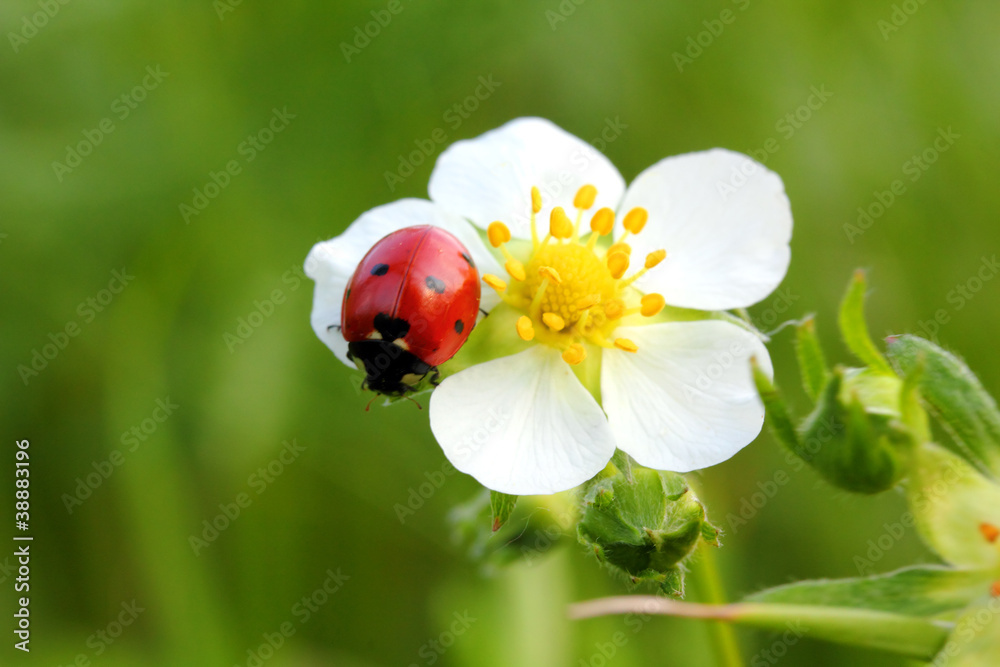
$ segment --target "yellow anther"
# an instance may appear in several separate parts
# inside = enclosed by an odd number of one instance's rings
[[[547,266],[543,266],[538,269],[539,274],[543,279],[547,278],[556,284],[562,284],[562,279],[558,272],[553,267]]]
[[[510,275],[516,280],[524,282],[527,276],[523,264],[518,260],[510,257],[505,264],[505,268]]]
[[[648,219],[648,214],[647,210],[641,207],[637,207],[630,210],[626,215],[623,221],[623,225],[626,230],[633,234],[639,234],[644,227]]]
[[[638,351],[638,347],[635,343],[628,339],[622,338],[617,338],[614,342],[614,346],[620,349],[625,351],[634,353]]]
[[[587,310],[598,304],[600,301],[600,295],[596,294],[584,297],[577,301],[575,305],[577,310],[582,311]]]
[[[550,217],[550,233],[552,237],[559,239],[569,239],[573,234],[574,230],[574,226],[566,214],[562,207],[555,207],[552,211]]]
[[[531,320],[528,316],[521,316],[516,323],[516,329],[520,338],[525,341],[530,341],[534,338],[535,332]]]
[[[615,215],[613,211],[609,208],[605,207],[598,210],[594,215],[591,221],[590,226],[591,230],[601,235],[605,235],[609,234],[613,231]]]
[[[542,320],[546,326],[555,331],[560,331],[565,328],[565,320],[557,314],[549,312],[547,312],[542,315]]]
[[[662,295],[655,293],[651,293],[643,296],[641,300],[641,307],[640,311],[642,316],[647,317],[652,317],[661,312],[665,305],[665,301]]]
[[[664,260],[666,256],[666,251],[662,249],[650,253],[646,258],[645,263],[645,269],[651,269]]]
[[[605,313],[608,318],[613,320],[621,318],[625,311],[624,303],[619,299],[613,299],[605,304]]]
[[[494,275],[490,274],[485,274],[481,277],[484,282],[498,292],[503,292],[506,290],[507,286],[506,282]]]
[[[577,192],[574,199],[574,207],[582,210],[586,210],[592,207],[596,198],[597,192],[595,186],[588,184],[581,187]]]
[[[511,234],[509,229],[503,222],[496,221],[489,224],[487,231],[488,238],[491,245],[496,248],[511,240]]]
[[[562,359],[567,363],[571,365],[577,365],[586,359],[586,350],[580,343],[572,343],[562,354]]]
[[[617,251],[608,255],[607,262],[608,268],[611,275],[616,280],[621,278],[627,270],[629,265],[629,256],[623,252]]]
[[[541,194],[538,188],[532,185],[531,191],[532,209],[535,214],[540,213],[542,206],[542,199]]]
[[[618,251],[623,252],[628,255],[630,255],[632,251],[630,244],[619,242],[612,245],[608,250],[608,254]]]

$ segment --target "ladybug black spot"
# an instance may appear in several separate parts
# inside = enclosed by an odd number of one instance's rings
[[[400,338],[404,338],[410,330],[410,324],[406,320],[398,318],[393,318],[385,313],[378,313],[374,319],[374,327],[382,337],[383,341],[390,342]]]
[[[470,267],[475,268],[475,265],[473,261],[469,255],[464,252],[460,252],[460,256],[465,260]]]
[[[454,329],[456,333],[461,334],[464,329],[464,324],[461,320],[457,320],[454,324]]]
[[[433,291],[439,294],[443,294],[445,291],[445,286],[444,282],[437,278],[433,276],[428,276],[425,281],[426,286]]]
[[[389,265],[384,263],[380,263],[373,267],[371,271],[371,275],[377,276],[381,276],[385,275],[388,271]]]

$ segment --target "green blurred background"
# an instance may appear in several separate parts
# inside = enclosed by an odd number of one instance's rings
[[[312,286],[297,273],[312,243],[336,234],[370,207],[404,196],[424,196],[434,154],[391,192],[384,174],[440,127],[450,141],[472,137],[521,115],[543,115],[588,141],[616,123],[613,141],[598,144],[629,180],[661,157],[716,146],[749,152],[776,145],[766,164],[783,176],[795,215],[792,264],[785,283],[793,317],[815,310],[832,359],[847,361],[834,332],[835,307],[854,267],[871,267],[870,321],[873,332],[930,332],[925,323],[942,313],[939,340],[962,352],[990,390],[1000,389],[1000,359],[994,349],[1000,281],[969,282],[1000,246],[996,176],[1000,5],[994,2],[720,1],[702,3],[378,1],[252,3],[4,0],[0,13],[0,225],[3,482],[0,523],[12,527],[14,439],[31,439],[32,637],[30,660],[13,649],[13,546],[0,548],[1,664],[216,665],[266,665],[714,665],[707,627],[673,619],[565,621],[565,603],[626,590],[572,540],[544,556],[486,574],[452,543],[445,515],[477,492],[473,480],[453,474],[403,523],[395,510],[445,463],[421,412],[408,405],[366,412],[354,378],[315,337],[309,326]],[[729,532],[718,555],[730,597],[804,577],[857,575],[856,559],[905,511],[901,497],[847,497],[788,461],[765,435],[733,459],[699,475],[711,514]],[[780,657],[789,665],[897,665],[896,659],[805,640]],[[879,572],[932,557],[909,532],[874,564]],[[744,525],[726,520],[780,471],[791,477]],[[858,216],[898,179],[906,189],[860,236],[849,233]],[[773,634],[740,631],[742,650],[751,665],[774,664]],[[779,381],[793,389],[796,375],[787,330],[772,345]],[[233,160],[239,169],[197,215],[181,213],[196,197]],[[261,151],[242,144],[269,124],[276,109],[295,116]],[[391,17],[369,44],[345,56],[344,48],[377,17]],[[212,519],[227,527],[201,546],[191,546]],[[484,101],[466,101],[490,75],[499,85]],[[134,276],[119,295],[108,290],[114,270]],[[934,155],[935,136],[949,128],[960,137]],[[250,501],[231,522],[218,515],[239,499]],[[814,86],[833,96],[805,109]],[[543,534],[525,534],[518,545],[544,546]],[[157,400],[177,405],[160,424]],[[752,309],[765,324],[773,299]],[[950,292],[959,285],[979,288],[967,299]],[[269,651],[282,627],[295,633]],[[318,601],[306,615],[302,597]]]

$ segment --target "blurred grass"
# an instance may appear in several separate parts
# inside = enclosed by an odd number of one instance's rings
[[[661,157],[718,145],[750,152],[774,136],[781,147],[766,163],[784,177],[796,220],[792,267],[785,284],[797,299],[791,313],[818,312],[821,335],[836,361],[847,361],[833,330],[835,306],[854,267],[872,267],[869,312],[872,332],[915,331],[943,307],[951,318],[938,335],[967,358],[991,390],[1000,390],[1000,363],[993,351],[1000,285],[990,281],[959,311],[946,297],[1000,246],[995,164],[1000,142],[996,3],[926,4],[886,41],[876,25],[892,13],[892,2],[584,3],[552,30],[546,15],[560,3],[410,3],[348,64],[339,47],[386,2],[239,4],[220,21],[211,2],[69,2],[15,54],[9,40],[39,3],[13,0],[0,7],[0,233],[2,362],[8,373],[0,386],[4,437],[32,439],[34,663],[69,664],[81,652],[100,664],[239,664],[285,621],[297,630],[266,664],[424,665],[432,659],[420,649],[447,630],[456,611],[481,618],[440,657],[440,665],[597,664],[594,653],[619,630],[629,635],[614,664],[711,664],[704,626],[655,618],[635,632],[619,618],[569,625],[559,614],[562,601],[618,592],[622,588],[576,548],[484,581],[449,543],[443,515],[477,486],[456,474],[401,526],[393,508],[444,462],[421,412],[406,406],[366,413],[343,368],[314,337],[308,325],[312,285],[285,278],[317,239],[334,236],[363,211],[400,196],[425,196],[431,159],[391,193],[383,175],[437,127],[454,139],[471,137],[520,115],[544,115],[585,139],[598,138],[608,118],[629,127],[604,149],[628,180]],[[792,480],[745,525],[730,533],[719,555],[731,596],[802,577],[855,575],[854,561],[905,509],[897,496],[860,499],[832,491],[807,470],[796,471],[765,436],[734,459],[703,474],[711,509],[720,524],[781,468]],[[850,243],[842,227],[902,174],[904,162],[931,145],[938,128],[951,126],[961,136],[864,235]],[[181,407],[71,513],[61,498],[121,444],[121,435],[152,415],[156,399],[168,396]],[[805,642],[790,648],[789,665],[899,664],[881,657]],[[60,183],[51,164],[108,116],[116,129]],[[233,158],[243,171],[187,225],[177,209]],[[196,558],[187,540],[243,491],[254,501]],[[26,387],[16,370],[72,319],[82,330]],[[88,639],[133,598],[148,609],[98,659]],[[223,337],[277,288],[288,299],[231,353]],[[728,7],[737,18],[680,73],[672,56]],[[297,118],[248,164],[238,146],[285,106]],[[307,449],[258,495],[248,479],[292,438]],[[124,266],[136,279],[89,323],[77,309]],[[170,75],[121,121],[110,106],[158,64]],[[491,73],[502,86],[454,130],[443,116]],[[305,623],[291,610],[339,568],[351,578]],[[834,95],[788,138],[775,125],[822,84]],[[880,571],[930,557],[909,534],[876,564]],[[772,344],[779,382],[796,384],[788,332]],[[773,637],[743,633],[746,657],[770,645]],[[13,611],[8,575],[0,611]]]

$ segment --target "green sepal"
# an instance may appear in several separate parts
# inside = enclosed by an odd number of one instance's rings
[[[578,526],[578,536],[581,542],[589,547],[601,562],[628,578],[632,583],[651,582],[669,595],[683,595],[685,562],[706,534],[717,544],[719,530],[707,526],[705,510],[681,475],[642,468],[634,468],[632,483],[620,472],[596,480],[590,484],[582,500],[581,520]]]
[[[754,383],[765,407],[766,422],[771,432],[779,442],[796,455],[804,458],[799,442],[797,430],[787,406],[778,389],[773,382],[770,376],[761,369],[755,358],[751,360]]]
[[[874,371],[881,374],[890,375],[894,373],[885,358],[879,351],[870,337],[864,315],[864,304],[866,289],[865,271],[856,270],[841,304],[839,316],[839,323],[842,335],[847,346],[855,356]]]
[[[811,315],[796,326],[796,352],[804,388],[807,394],[813,401],[817,400],[830,376],[829,370],[815,330],[815,320]]]
[[[745,601],[864,609],[923,617],[950,617],[966,607],[990,587],[990,574],[982,570],[963,570],[931,565],[922,565],[905,568],[890,573],[865,577],[834,580],[807,580],[764,590],[746,597]]]
[[[498,531],[502,526],[506,524],[514,510],[519,496],[506,494],[491,490],[490,493],[490,504],[492,515],[492,532]]]
[[[632,459],[627,453],[617,448],[611,460],[616,469],[621,472],[630,483],[634,481],[632,470]]]
[[[960,358],[929,341],[915,335],[900,335],[887,338],[887,350],[890,360],[902,376],[920,371],[917,384],[921,395],[954,441],[943,444],[989,476],[1000,480],[1000,412],[994,399],[984,388],[977,377]]]
[[[1000,486],[983,476],[962,458],[935,444],[928,443],[916,449],[914,466],[906,483],[907,499],[919,532],[927,544],[945,560],[955,565],[973,568],[991,569],[1000,578],[1000,542],[990,543],[980,530],[983,524],[1000,527]]]

